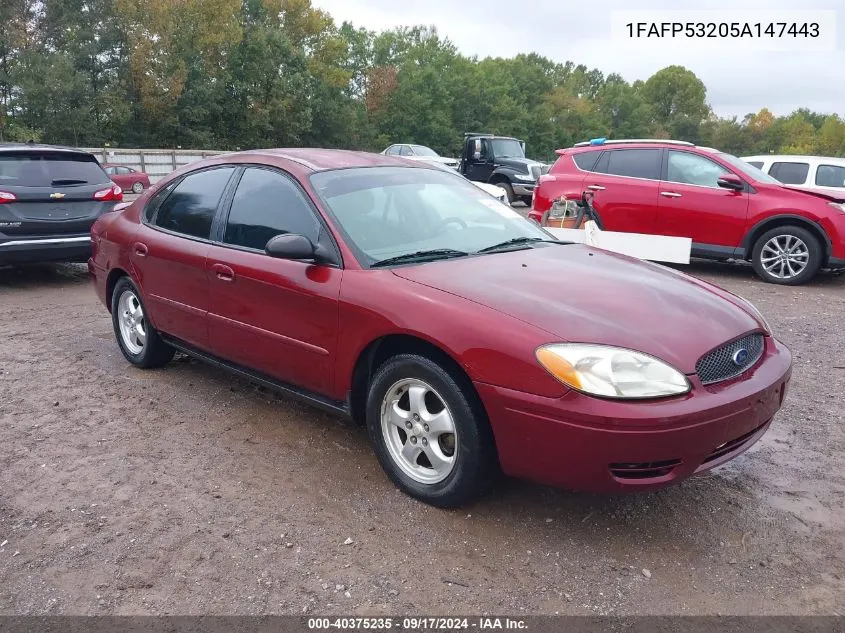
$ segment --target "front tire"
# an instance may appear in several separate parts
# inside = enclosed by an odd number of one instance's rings
[[[497,471],[495,447],[487,418],[482,406],[467,380],[455,375],[428,358],[412,354],[404,354],[392,358],[380,367],[370,383],[366,416],[368,429],[375,453],[382,467],[395,485],[408,494],[426,503],[443,508],[457,507],[479,498],[493,483]]]
[[[783,285],[800,285],[806,283],[815,277],[822,265],[824,257],[823,248],[816,236],[805,228],[792,225],[785,225],[768,230],[756,241],[752,253],[752,264],[757,275],[766,282]]]
[[[140,293],[134,283],[127,277],[123,277],[116,283],[112,296],[112,318],[115,335],[123,356],[132,364],[142,368],[151,368],[163,365],[170,361],[175,353],[175,349],[165,343],[159,336],[146,317],[146,311],[142,302]]]
[[[512,205],[516,198],[512,185],[506,181],[504,181],[491,183],[500,187],[505,190],[508,204]]]

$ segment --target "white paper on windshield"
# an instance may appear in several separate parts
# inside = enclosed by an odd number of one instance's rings
[[[510,219],[522,217],[519,213],[515,211],[510,207],[492,198],[490,199],[478,199],[478,201],[503,217]]]

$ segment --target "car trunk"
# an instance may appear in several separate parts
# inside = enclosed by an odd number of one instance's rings
[[[114,206],[115,200],[96,199],[94,194],[110,188],[113,184],[94,158],[89,154],[65,151],[55,152],[32,150],[0,153],[0,201],[0,233],[10,237],[39,237],[58,234],[66,235],[87,233],[97,217]]]

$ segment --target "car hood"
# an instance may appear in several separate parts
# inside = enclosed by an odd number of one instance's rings
[[[813,189],[810,189],[794,185],[782,185],[782,188],[792,192],[814,196],[821,199],[833,202],[845,202],[845,191],[841,194],[833,192],[821,191]]]
[[[519,171],[530,172],[531,166],[535,166],[546,167],[547,165],[541,162],[526,158],[512,157],[496,157],[495,161],[498,165],[511,167]]]
[[[549,333],[549,342],[580,342],[613,345],[636,350],[662,359],[686,374],[694,373],[696,362],[705,352],[762,326],[741,304],[741,300],[724,290],[665,267],[581,245],[559,245],[394,268],[394,274],[406,280],[439,289],[519,319]]]
[[[476,181],[471,181],[473,185],[494,196],[495,197],[502,197],[507,192],[501,187],[487,183]]]

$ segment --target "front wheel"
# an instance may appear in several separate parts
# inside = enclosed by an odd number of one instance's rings
[[[512,205],[516,198],[512,185],[509,182],[504,181],[500,182],[491,183],[500,187],[505,190],[508,204]]]
[[[431,360],[421,356],[408,354],[394,357],[381,366],[370,384],[367,405],[367,425],[377,458],[393,483],[409,495],[437,507],[456,507],[479,498],[491,484],[497,471],[494,444],[486,416],[471,387]]]
[[[175,350],[161,339],[147,318],[145,309],[136,286],[128,277],[122,277],[115,286],[112,297],[112,316],[114,332],[121,351],[126,359],[134,365],[144,368],[151,368],[166,364],[174,357]]]
[[[784,285],[798,285],[806,283],[815,277],[822,265],[824,254],[821,244],[814,234],[802,227],[787,225],[769,230],[756,241],[752,253],[752,263],[756,274],[766,282]]]

